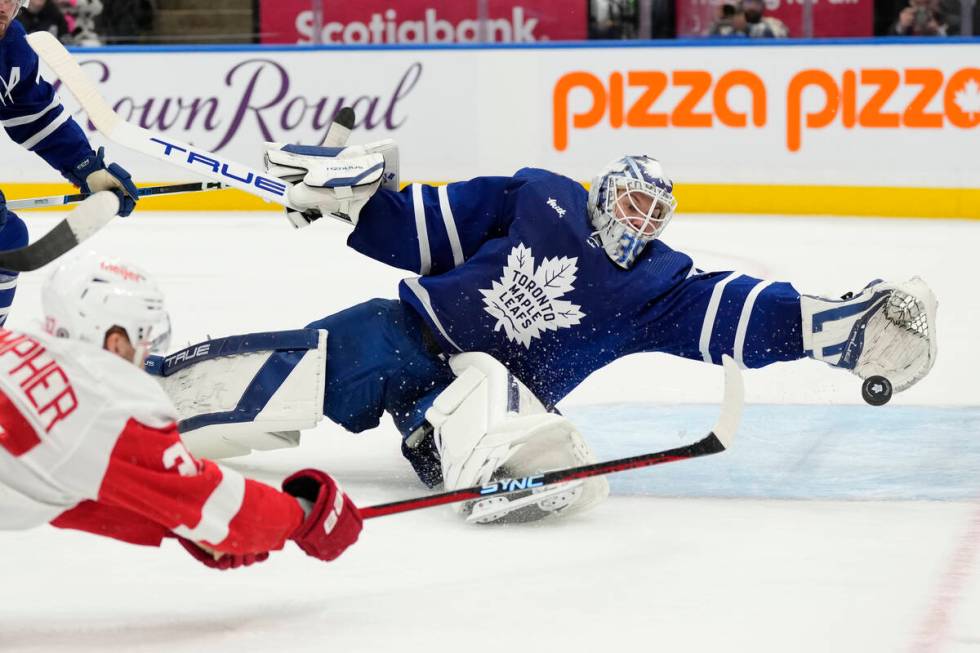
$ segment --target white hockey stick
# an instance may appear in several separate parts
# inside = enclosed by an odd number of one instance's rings
[[[27,36],[28,43],[44,63],[50,67],[87,113],[89,119],[99,132],[109,140],[159,160],[166,161],[182,168],[291,209],[287,194],[290,185],[282,180],[198,147],[158,135],[123,120],[110,106],[63,45],[50,32],[35,32]]]
[[[33,271],[56,259],[98,231],[116,215],[120,208],[120,200],[113,192],[101,191],[90,196],[82,202],[63,220],[37,241],[19,249],[0,252],[0,268],[18,272]]]

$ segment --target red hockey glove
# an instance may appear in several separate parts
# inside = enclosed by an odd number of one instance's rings
[[[235,569],[264,561],[269,557],[269,553],[265,552],[261,553],[235,554],[213,552],[185,538],[174,535],[183,548],[194,558],[206,566],[220,570]]]
[[[290,537],[308,555],[326,561],[334,560],[348,547],[356,541],[362,528],[362,519],[357,508],[328,474],[314,469],[304,469],[290,476],[282,483],[283,491],[297,498],[308,501],[312,506],[304,521]]]

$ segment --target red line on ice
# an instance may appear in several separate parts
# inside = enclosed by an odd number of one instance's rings
[[[964,586],[976,571],[975,564],[980,546],[980,503],[977,503],[966,530],[957,545],[939,582],[930,608],[925,619],[919,628],[910,650],[914,653],[938,653],[946,642],[953,614],[962,597]]]

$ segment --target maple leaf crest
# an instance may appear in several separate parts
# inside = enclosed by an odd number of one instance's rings
[[[484,298],[484,309],[496,319],[494,330],[504,329],[508,338],[530,349],[533,338],[540,338],[543,332],[578,325],[585,316],[578,305],[560,298],[574,289],[577,272],[577,257],[564,257],[546,258],[536,267],[531,249],[520,243],[511,250],[499,281],[493,281],[490,289],[479,289]]]
[[[976,79],[971,79],[965,83],[963,88],[955,93],[954,101],[965,114],[969,114],[970,119],[974,118],[973,114],[980,113],[980,86]]]

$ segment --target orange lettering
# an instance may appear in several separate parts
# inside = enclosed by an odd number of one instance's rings
[[[861,85],[877,85],[878,89],[867,102],[861,110],[858,120],[860,125],[864,127],[881,128],[894,128],[900,125],[898,112],[882,112],[882,108],[891,97],[900,83],[900,76],[896,70],[884,69],[862,69],[861,74]]]
[[[846,70],[843,75],[842,82],[842,122],[845,128],[849,129],[854,127],[856,120],[856,73],[852,70]]]
[[[706,71],[674,71],[672,81],[675,86],[688,86],[692,89],[682,98],[675,108],[671,116],[671,124],[676,127],[712,127],[712,113],[695,113],[694,109],[711,87],[712,78],[710,73]]]
[[[840,98],[840,92],[835,81],[831,75],[823,71],[814,69],[808,69],[796,74],[790,81],[787,93],[787,146],[790,151],[798,151],[801,144],[802,118],[802,97],[804,89],[809,86],[814,85],[822,89],[825,95],[825,103],[823,108],[816,113],[807,113],[806,118],[806,127],[817,128],[826,126],[832,122],[837,112]]]
[[[624,104],[623,95],[624,91],[623,84],[623,76],[620,72],[615,72],[610,75],[609,84],[609,109],[610,125],[614,128],[621,128],[623,123],[624,111]]]
[[[766,125],[766,91],[762,79],[752,72],[744,70],[737,70],[726,73],[719,79],[713,93],[714,110],[722,124],[732,127],[744,127],[748,124],[746,114],[733,111],[727,101],[728,93],[733,86],[744,86],[748,88],[752,97],[752,110],[753,124],[758,127]]]
[[[626,118],[626,123],[632,127],[666,127],[668,123],[667,114],[659,112],[655,113],[649,110],[665,89],[668,81],[665,73],[658,71],[630,71],[628,75],[628,84],[632,87],[638,86],[645,87],[645,91],[632,105]]]
[[[606,101],[606,91],[601,80],[590,73],[578,71],[563,75],[556,84],[553,94],[553,143],[556,150],[563,151],[568,147],[568,97],[575,88],[582,87],[588,90],[592,97],[592,107],[585,113],[575,114],[572,118],[572,125],[577,128],[586,128],[594,126],[599,123],[605,113]]]
[[[913,99],[905,110],[902,119],[904,125],[908,127],[921,128],[941,128],[943,124],[943,117],[941,113],[935,112],[925,112],[926,108],[942,87],[943,81],[943,73],[936,69],[906,69],[905,74],[905,84],[910,85],[921,85],[922,89]]]

